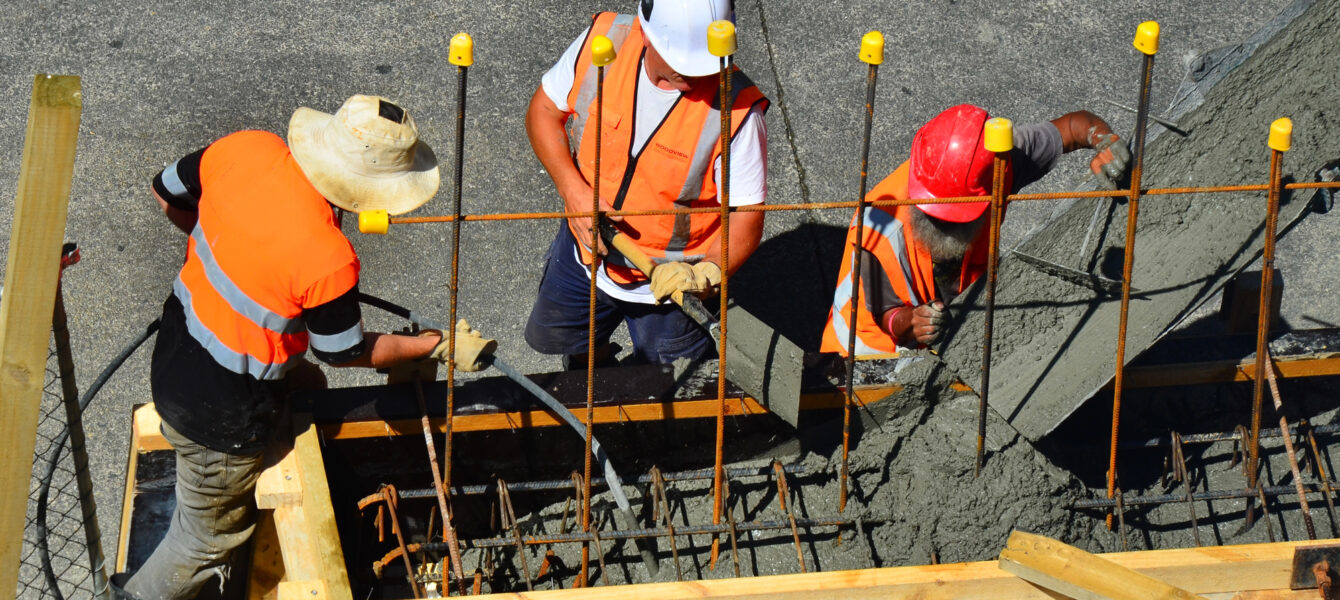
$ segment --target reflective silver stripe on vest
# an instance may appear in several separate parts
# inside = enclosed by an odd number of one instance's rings
[[[185,314],[188,333],[203,347],[220,366],[237,374],[248,374],[259,380],[279,380],[298,361],[302,359],[302,353],[293,355],[287,362],[280,364],[269,364],[243,353],[237,353],[220,341],[199,319],[194,310],[190,292],[179,276],[174,283],[174,292],[183,305]]]
[[[597,89],[597,68],[592,64],[588,64],[582,85],[571,108],[574,112],[572,147],[577,149],[582,139],[585,123],[589,117],[590,104],[595,100]],[[619,14],[615,17],[610,28],[604,35],[611,40],[613,48],[620,50],[630,31],[635,21],[636,16]],[[586,49],[579,53],[579,58],[584,54]],[[575,65],[574,71],[581,66]]]
[[[313,350],[332,354],[344,351],[352,348],[363,341],[364,335],[362,323],[359,323],[340,333],[329,335],[316,334],[309,331],[309,345]]]
[[[893,253],[897,256],[904,275],[905,290],[914,307],[923,303],[911,285],[913,279],[910,261],[907,255],[905,239],[901,223],[886,211],[871,207],[865,210],[862,228],[882,234],[892,246]],[[853,280],[855,276],[849,268],[849,274],[836,286],[833,303],[831,307],[833,327],[839,341],[845,344],[850,334],[850,326],[847,320],[851,308],[845,306],[853,300]],[[858,334],[856,338],[856,355],[864,355],[881,353],[864,343]]]
[[[163,170],[162,175],[162,181],[166,190],[174,196],[194,199],[180,178],[177,168],[180,161],[176,161]]]
[[[207,279],[216,292],[230,305],[235,312],[242,315],[259,327],[283,334],[291,334],[301,331],[305,325],[301,316],[292,319],[276,314],[247,296],[224,272],[217,263],[201,226],[197,223],[191,234],[195,254],[202,264]]]

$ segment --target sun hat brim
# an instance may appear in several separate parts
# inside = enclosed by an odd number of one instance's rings
[[[301,106],[293,114],[290,120],[287,139],[290,151],[312,185],[331,203],[345,210],[357,213],[370,210],[384,210],[393,215],[402,214],[416,209],[435,196],[439,188],[440,176],[435,155],[431,148],[421,140],[417,141],[412,166],[406,171],[387,176],[371,177],[351,171],[326,141],[324,133],[334,115]]]

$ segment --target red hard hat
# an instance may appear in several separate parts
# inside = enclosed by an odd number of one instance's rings
[[[909,166],[908,189],[912,198],[945,198],[969,196],[986,196],[991,194],[994,153],[985,149],[982,140],[984,125],[988,118],[987,111],[977,106],[962,104],[943,111],[918,130],[913,141]],[[954,222],[970,222],[981,216],[989,206],[988,202],[973,203],[923,204],[916,205],[926,214],[942,220]],[[1010,173],[1006,172],[1006,182],[1010,181]]]

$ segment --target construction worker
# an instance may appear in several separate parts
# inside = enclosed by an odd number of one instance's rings
[[[944,301],[955,297],[985,272],[989,247],[988,202],[869,207],[865,210],[861,246],[863,252],[859,285],[853,285],[852,268],[856,229],[854,219],[846,240],[834,298],[822,341],[822,351],[847,354],[853,293],[857,294],[856,355],[894,352],[898,347],[915,348],[936,343],[943,335],[947,320]],[[992,192],[994,154],[984,149],[982,139],[988,115],[982,108],[964,104],[947,109],[919,129],[914,138],[909,158],[869,192],[866,201],[989,196]],[[1074,111],[1052,121],[1016,126],[1006,179],[1012,194],[1045,176],[1062,154],[1083,148],[1097,151],[1089,164],[1093,172],[1113,187],[1124,177],[1130,162],[1129,149],[1104,120],[1086,111]]]
[[[288,143],[273,133],[252,130],[233,133],[169,165],[153,179],[152,192],[168,219],[189,235],[186,259],[164,307],[151,365],[151,390],[165,436],[177,453],[176,508],[166,536],[134,576],[116,575],[117,593],[146,600],[193,598],[214,576],[226,582],[233,549],[248,541],[256,522],[254,490],[264,450],[284,416],[285,393],[302,377],[324,386],[324,376],[302,358],[309,346],[316,358],[332,366],[386,367],[416,359],[447,361],[447,343],[439,331],[411,337],[364,332],[358,300],[359,260],[341,231],[336,211],[384,209],[395,215],[417,207],[435,195],[440,180],[433,151],[418,139],[414,122],[400,106],[379,97],[353,96],[333,115],[299,107],[289,122]],[[497,346],[461,321],[457,326],[456,366],[463,370],[478,370],[480,358]]]
[[[597,74],[591,60],[590,40],[597,34],[610,38],[619,57],[604,69],[600,202],[602,210],[654,210],[719,206],[720,172],[719,61],[707,48],[707,25],[716,20],[735,20],[731,0],[640,0],[636,15],[600,13],[546,74],[532,97],[525,121],[532,148],[553,181],[567,213],[592,211],[596,127],[587,126],[595,116]],[[720,216],[712,214],[633,216],[612,219],[657,266],[649,276],[601,243],[602,261],[597,273],[596,364],[613,365],[615,351],[608,339],[621,320],[628,325],[636,362],[667,363],[682,357],[693,359],[715,355],[710,336],[666,299],[682,292],[708,299],[718,294],[722,273]],[[565,367],[583,368],[587,365],[590,265],[593,259],[590,218],[573,218],[562,224],[547,254],[538,296],[525,330],[526,341],[538,352],[563,355]],[[766,168],[766,98],[739,69],[732,67],[730,202],[735,207],[765,202]],[[730,216],[729,265],[733,272],[754,252],[762,235],[763,213],[745,212]]]

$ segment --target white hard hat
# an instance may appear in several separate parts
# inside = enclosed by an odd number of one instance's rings
[[[646,39],[671,68],[681,75],[692,77],[708,75],[719,72],[719,59],[708,51],[707,32],[709,24],[718,20],[728,20],[734,22],[734,0],[640,0],[638,14],[639,20]]]

